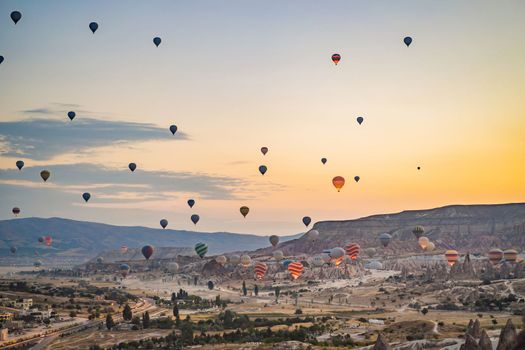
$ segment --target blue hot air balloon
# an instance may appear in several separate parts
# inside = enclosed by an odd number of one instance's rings
[[[4,61],[4,57],[0,55],[0,64]]]
[[[364,120],[364,118],[362,117],[357,117],[357,121],[359,124],[360,126]]]
[[[189,199],[187,202],[187,203],[191,209],[194,205],[195,203],[195,200],[193,199]]]
[[[178,129],[176,125],[171,125],[170,128],[169,128],[173,135],[177,132],[177,128]]]
[[[168,221],[166,219],[162,219],[161,221],[160,219],[160,224],[163,229],[165,229],[167,226],[168,225]]]
[[[195,214],[194,214],[192,215],[191,216],[191,221],[196,225],[200,219],[199,215]]]
[[[360,178],[359,176],[355,176],[354,178],[355,182],[359,182]]]
[[[403,40],[406,46],[409,47],[412,42],[412,38],[408,36],[403,39]]]
[[[129,163],[128,168],[133,172],[134,172],[137,166],[135,163]]]
[[[98,27],[98,23],[94,22],[91,22],[89,25],[89,27],[93,34],[97,31]]]
[[[11,12],[10,16],[15,25],[16,25],[18,21],[22,18],[22,14],[18,11],[14,11],[12,12]]]
[[[17,168],[20,170],[23,168],[25,163],[23,161],[19,160],[16,163]]]
[[[303,217],[302,221],[305,226],[308,227],[311,222],[311,218],[308,216],[304,216],[306,217]]]
[[[74,111],[69,111],[67,114],[70,120],[73,120],[75,118],[76,114]]]
[[[260,167],[259,165],[259,170],[262,175],[264,175],[267,171],[267,167],[265,165],[261,165]]]
[[[90,193],[86,192],[82,194],[82,196],[86,203],[88,202],[91,196]]]
[[[161,38],[160,37],[156,37],[152,39],[154,40],[153,41],[157,48],[159,46],[161,42]]]

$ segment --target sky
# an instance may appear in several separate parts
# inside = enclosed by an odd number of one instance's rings
[[[35,1],[0,1],[0,53],[5,59],[0,65],[0,219],[12,218],[12,207],[20,207],[22,217],[60,217],[122,225],[158,226],[164,217],[172,229],[287,235],[305,231],[301,218],[309,215],[313,221],[352,219],[368,215],[457,204],[524,202],[525,192],[525,7],[524,1],[308,1],[304,0],[226,1],[83,1],[63,0]],[[347,182],[340,193],[331,184],[333,176],[344,176]],[[14,26],[9,14],[18,9],[23,18]],[[45,184],[38,175],[45,168],[52,174]],[[343,56],[337,67],[330,59],[335,52]],[[94,20],[100,25],[94,35],[87,26]],[[240,206],[251,208],[246,219],[239,212]],[[409,48],[402,42],[405,35],[414,38]],[[21,172],[14,166],[17,159],[26,162]],[[192,213],[201,216],[196,226],[189,220]],[[263,177],[257,170],[262,163],[269,169]],[[88,204],[82,200],[82,192],[92,193]],[[173,123],[179,127],[174,137],[168,129]],[[76,111],[76,118],[70,122],[66,112]],[[163,40],[158,48],[151,41],[157,36]],[[191,197],[197,202],[192,209],[185,202]],[[127,166],[132,161],[138,166],[132,174]],[[264,145],[270,149],[264,157],[259,150]],[[361,126],[355,121],[359,115],[365,119]]]

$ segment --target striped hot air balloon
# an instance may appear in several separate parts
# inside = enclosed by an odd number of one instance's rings
[[[290,262],[292,263],[288,264],[288,270],[290,273],[293,279],[295,280],[301,276],[304,270],[303,264],[300,262]]]
[[[350,243],[345,246],[346,253],[349,258],[354,261],[358,259],[360,252],[360,248],[359,244],[355,243]]]
[[[508,249],[503,252],[503,257],[505,261],[513,263],[516,262],[518,254],[518,253],[516,250],[512,249]]]
[[[264,277],[268,269],[268,265],[262,262],[257,262],[254,267],[254,270],[256,278],[260,280]]]
[[[488,253],[488,257],[490,262],[494,265],[498,264],[503,258],[504,254],[504,252],[500,249],[496,248],[492,248]]]
[[[447,250],[445,253],[445,257],[447,261],[449,266],[453,266],[458,260],[459,259],[459,255],[457,251],[455,250]]]
[[[200,242],[195,245],[195,250],[197,254],[200,258],[203,258],[206,254],[208,250],[208,246],[204,243]]]
[[[424,233],[424,228],[421,226],[416,226],[412,231],[412,232],[417,239],[419,239]]]

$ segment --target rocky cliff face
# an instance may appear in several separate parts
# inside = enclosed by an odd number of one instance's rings
[[[317,242],[313,242],[304,237],[280,244],[280,248],[287,254],[308,253],[314,253],[337,246],[342,246],[350,241],[358,243],[363,247],[376,247],[379,254],[394,255],[409,253],[422,252],[412,231],[415,226],[423,226],[425,230],[424,234],[435,243],[437,251],[454,248],[459,249],[463,252],[484,253],[492,247],[508,248],[521,246],[525,245],[525,202],[516,204],[488,205],[456,205],[427,210],[406,211],[394,214],[377,215],[354,220],[342,221],[326,221],[318,222],[312,227],[320,232]],[[378,239],[378,235],[385,232],[392,235],[392,241],[386,249],[382,247]],[[268,249],[263,249],[260,253],[267,253]]]

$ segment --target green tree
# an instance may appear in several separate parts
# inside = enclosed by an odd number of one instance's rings
[[[111,314],[109,312],[106,317],[106,326],[108,330],[111,330],[115,325],[114,321]]]
[[[243,281],[242,284],[242,291],[244,296],[248,295],[247,294],[247,290],[245,281]]]
[[[133,314],[131,308],[128,304],[126,304],[123,311],[123,319],[126,321],[131,321],[133,317]]]
[[[173,314],[176,320],[176,327],[178,328],[180,325],[180,316],[179,312],[178,305],[179,304],[175,303],[173,309]]]
[[[278,287],[275,287],[275,293],[276,303],[278,303],[278,301],[280,294],[280,287],[276,286]]]
[[[191,321],[189,321],[185,320],[182,324],[181,331],[181,339],[182,343],[186,345],[190,345],[193,344],[193,327]]]
[[[255,284],[254,288],[254,292],[255,296],[258,296],[259,289],[257,284],[256,286]]]
[[[144,329],[145,329],[149,328],[150,324],[150,319],[149,312],[147,311],[143,314],[142,319],[142,325]]]

